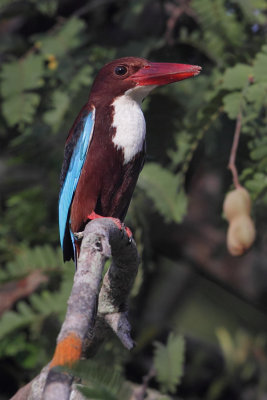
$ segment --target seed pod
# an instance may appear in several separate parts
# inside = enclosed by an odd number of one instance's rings
[[[255,239],[256,233],[254,223],[250,216],[244,214],[242,215],[238,215],[231,220],[228,230],[227,235],[227,247],[230,253],[234,256],[242,255],[247,249],[251,247]]]
[[[223,206],[223,210],[227,220],[230,222],[235,216],[242,215],[242,214],[249,215],[250,213],[251,206],[251,202],[250,197],[248,192],[245,188],[241,187],[240,187],[230,192],[229,192],[225,198]]]

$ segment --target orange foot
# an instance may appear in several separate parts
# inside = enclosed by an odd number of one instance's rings
[[[98,214],[97,214],[93,211],[87,218],[91,220],[97,219],[100,218],[107,218],[113,221],[116,225],[121,231],[124,229],[130,241],[132,240],[133,235],[131,231],[126,225],[119,220],[121,219],[110,217],[105,217]]]

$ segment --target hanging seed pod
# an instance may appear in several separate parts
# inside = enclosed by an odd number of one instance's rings
[[[250,215],[251,203],[250,197],[248,192],[245,188],[241,187],[238,188],[228,193],[224,201],[223,208],[223,210],[227,220],[230,222],[236,216],[245,214],[246,215]]]
[[[227,247],[229,252],[234,256],[238,256],[243,254],[246,250],[250,248],[253,243],[255,239],[256,233],[255,227],[253,221],[249,215],[244,214],[242,215],[238,215],[233,218],[230,223],[227,234]]]
[[[256,233],[254,223],[250,216],[251,207],[251,203],[250,196],[247,190],[242,187],[238,187],[238,188],[228,193],[224,201],[223,208],[224,213],[229,224],[227,235],[227,247],[229,252],[234,256],[238,256],[244,254],[245,251],[250,248],[253,243],[255,239]]]

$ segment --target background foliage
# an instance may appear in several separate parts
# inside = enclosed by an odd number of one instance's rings
[[[133,230],[143,260],[131,298],[131,315],[137,347],[132,354],[128,354],[115,339],[107,342],[96,358],[97,368],[89,364],[82,375],[88,386],[82,390],[91,398],[127,399],[130,385],[140,385],[144,376],[149,376],[148,383],[160,399],[262,399],[267,395],[266,328],[267,267],[266,262],[267,145],[266,127],[267,119],[267,10],[265,0],[80,0],[0,0],[1,63],[0,166],[0,313],[0,343],[1,399],[7,399],[22,385],[29,381],[52,356],[57,333],[63,318],[74,272],[72,263],[63,264],[58,242],[57,214],[58,182],[65,138],[73,120],[88,97],[90,86],[98,69],[113,58],[129,55],[141,56],[156,61],[181,62],[202,65],[203,71],[198,78],[157,89],[144,103],[147,126],[147,162],[140,177],[128,215],[127,223]],[[226,223],[222,216],[222,201],[232,182],[227,166],[237,114],[242,112],[241,140],[238,153],[238,166],[241,182],[250,192],[253,200],[253,214],[257,228],[257,240],[252,250],[240,258],[233,258],[227,254],[225,243]],[[106,364],[115,366],[112,373],[106,369]]]

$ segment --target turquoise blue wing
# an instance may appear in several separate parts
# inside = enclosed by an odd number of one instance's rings
[[[65,233],[66,234],[70,235],[73,243],[73,236],[69,230],[69,214],[72,201],[80,176],[86,157],[92,137],[93,130],[94,126],[95,114],[95,109],[89,113],[87,117],[84,117],[84,121],[81,127],[81,132],[72,153],[69,165],[62,188],[60,193],[59,202],[59,222],[60,242],[64,252],[64,247],[63,249]]]

